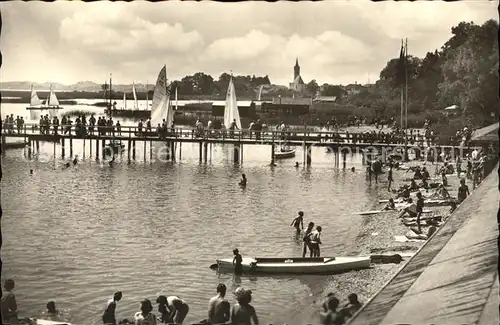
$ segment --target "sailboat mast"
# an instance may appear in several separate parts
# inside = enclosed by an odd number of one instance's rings
[[[149,108],[148,103],[149,99],[148,98],[148,81],[146,81],[146,110]]]
[[[108,81],[110,81],[109,85],[110,83],[109,97],[110,101],[109,112],[109,117],[112,118],[112,75],[110,72],[110,80]]]
[[[47,106],[50,106],[50,99],[52,91],[52,85],[51,83],[49,90],[49,94],[47,100]]]

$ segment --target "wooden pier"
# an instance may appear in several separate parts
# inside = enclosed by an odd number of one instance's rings
[[[453,155],[462,155],[480,147],[436,146],[412,145],[401,143],[385,143],[383,139],[354,133],[340,132],[263,131],[237,130],[233,131],[211,130],[199,130],[192,128],[177,128],[169,129],[167,134],[161,137],[154,131],[143,128],[140,132],[138,127],[124,126],[119,130],[114,126],[94,127],[94,131],[83,135],[77,135],[75,126],[59,126],[58,132],[54,132],[54,126],[50,127],[47,133],[41,134],[38,124],[26,124],[20,131],[16,128],[13,132],[2,128],[2,144],[6,143],[5,137],[23,138],[28,147],[28,155],[39,151],[40,142],[49,142],[54,143],[54,156],[56,156],[56,145],[60,144],[61,156],[65,158],[69,144],[69,157],[73,156],[73,140],[77,139],[83,141],[83,146],[89,145],[91,157],[95,147],[95,156],[97,160],[105,154],[104,150],[111,150],[110,145],[120,146],[119,151],[126,150],[128,160],[136,158],[136,145],[142,142],[145,161],[149,144],[149,154],[152,158],[153,142],[162,143],[167,147],[167,160],[182,159],[182,143],[197,143],[199,147],[199,160],[206,162],[211,153],[212,144],[228,144],[233,146],[233,159],[235,163],[243,162],[243,146],[250,145],[265,145],[270,146],[270,161],[274,162],[275,149],[285,142],[290,146],[301,146],[304,154],[302,158],[304,165],[312,165],[312,147],[322,147],[327,149],[335,155],[335,165],[340,164],[341,155],[345,166],[346,156],[350,153],[362,153],[369,157],[380,157],[384,160],[389,153],[396,153],[406,157],[408,151],[413,151],[418,159],[427,151],[431,149],[436,157],[443,151],[449,152]],[[116,154],[113,149],[111,155]]]

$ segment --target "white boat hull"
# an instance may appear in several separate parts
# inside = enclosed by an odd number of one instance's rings
[[[275,159],[282,159],[291,158],[295,157],[295,150],[289,150],[285,151],[275,151],[274,155]]]
[[[357,269],[361,269],[370,267],[370,256],[365,257],[338,257],[334,258],[330,257],[318,258],[278,258],[274,259],[258,258],[243,258],[242,265],[244,273],[288,274],[328,274],[347,271]],[[221,259],[217,260],[218,269],[222,272],[234,272],[233,258],[229,259]]]

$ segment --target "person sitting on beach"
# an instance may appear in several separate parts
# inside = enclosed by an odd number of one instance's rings
[[[458,202],[461,203],[466,199],[468,195],[470,195],[469,189],[467,185],[465,183],[465,179],[461,179],[460,181],[460,185],[458,189],[458,193],[457,198],[458,198]]]
[[[17,316],[18,311],[17,310],[17,304],[15,296],[12,291],[15,286],[15,282],[11,279],[7,279],[4,283],[4,290],[1,298],[0,303],[2,322],[4,324],[14,323],[18,321]]]
[[[252,291],[239,287],[235,291],[237,302],[232,308],[231,315],[231,325],[249,325],[253,322],[255,325],[259,324],[258,318],[256,314],[255,308],[250,304],[252,297]]]
[[[414,181],[416,179],[422,179],[422,175],[420,169],[421,168],[417,166],[417,169],[416,167],[415,172],[413,177]]]
[[[245,174],[242,174],[242,177],[239,183],[240,186],[246,186],[247,184],[247,179]]]
[[[422,181],[427,181],[430,177],[429,173],[426,167],[423,167],[422,172]]]
[[[410,189],[411,191],[418,190],[419,188],[415,181],[415,179],[412,179],[410,185]]]
[[[217,295],[211,298],[209,302],[208,311],[208,322],[211,324],[224,324],[230,320],[231,313],[230,309],[230,305],[228,301],[225,297],[227,289],[225,285],[221,283],[217,287]]]
[[[441,177],[442,181],[442,183],[444,186],[448,186],[446,174],[446,167],[442,167],[440,170]]]
[[[451,197],[451,196],[443,184],[440,184],[437,191],[432,196],[433,198],[438,199],[444,199],[444,200],[452,198]]]
[[[334,293],[330,292],[331,293],[328,293],[322,305],[323,311],[326,312],[328,311],[328,303],[330,299],[330,298],[335,297]]]
[[[362,306],[362,305],[358,300],[358,296],[354,293],[352,293],[348,295],[348,302],[344,307],[342,310],[343,315],[347,318],[349,318],[353,316]]]
[[[404,199],[409,199],[410,195],[410,191],[409,190],[408,185],[404,185],[403,188],[397,195],[398,198],[401,197]]]
[[[233,252],[234,256],[233,261],[234,269],[234,273],[237,275],[241,275],[243,272],[242,260],[242,256],[239,254],[239,250],[238,249],[234,249]]]
[[[330,297],[327,302],[328,306],[328,310],[325,312],[320,312],[320,320],[321,324],[328,325],[341,325],[345,324],[343,315],[339,312],[338,313],[337,309],[339,305],[339,300],[335,297]]]
[[[150,300],[146,299],[144,299],[141,303],[140,312],[137,312],[134,316],[135,321],[135,325],[155,325],[157,324],[157,320],[156,316],[153,312],[152,314],[153,307]]]
[[[310,251],[311,249],[310,257],[320,257],[320,246],[322,243],[320,238],[321,234],[322,228],[321,226],[317,226],[315,231],[312,231],[310,237]]]
[[[104,312],[102,316],[102,320],[104,324],[111,324],[116,325],[115,310],[116,310],[117,302],[121,300],[122,296],[122,292],[119,291],[114,294],[112,299],[108,300],[107,305]]]
[[[398,217],[398,218],[402,218],[406,213],[411,218],[415,218],[417,215],[417,209],[415,202],[414,204],[411,198],[409,198],[408,201],[409,205],[403,209],[403,210],[399,216]]]
[[[419,187],[424,189],[428,192],[429,187],[430,188],[428,183],[427,180],[428,179],[423,179],[421,185],[420,183]]]
[[[395,203],[393,199],[394,198],[390,198],[387,204],[383,209],[384,211],[395,210]]]
[[[169,296],[164,299],[160,300],[166,300],[166,306],[169,313],[166,319],[176,324],[182,324],[189,311],[189,306],[184,300],[177,296]],[[158,299],[160,299],[161,295]]]
[[[300,234],[302,228],[303,231],[303,215],[304,215],[303,211],[299,211],[298,214],[298,216],[294,219],[290,225],[291,226],[295,227],[297,236]]]

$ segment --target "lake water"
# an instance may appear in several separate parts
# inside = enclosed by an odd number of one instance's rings
[[[358,254],[356,238],[360,233],[362,218],[352,216],[352,212],[370,209],[381,187],[367,187],[359,155],[347,156],[347,170],[334,168],[334,155],[326,153],[324,148],[313,148],[312,168],[293,167],[295,160],[301,161],[301,148],[297,148],[297,158],[279,162],[277,167],[269,168],[270,146],[245,146],[242,166],[232,164],[232,147],[219,145],[212,148],[211,160],[206,164],[198,163],[198,145],[183,143],[182,160],[175,162],[148,161],[143,162],[142,143],[137,146],[138,161],[127,164],[124,157],[112,167],[89,158],[89,147],[87,142],[85,157],[78,166],[63,170],[59,144],[56,149],[58,158],[52,159],[53,144],[41,144],[41,155],[28,160],[23,149],[6,152],[2,158],[3,177],[1,186],[3,215],[2,230],[4,243],[2,248],[3,278],[14,277],[21,316],[35,315],[44,310],[47,301],[52,300],[68,315],[68,321],[78,324],[98,324],[106,301],[117,290],[123,291],[124,296],[118,307],[117,319],[132,318],[143,298],[155,300],[157,295],[178,295],[186,299],[191,308],[185,323],[206,319],[207,304],[219,282],[225,283],[230,291],[241,285],[254,291],[253,304],[257,310],[262,324],[289,322],[317,297],[318,287],[324,286],[325,276],[253,277],[218,274],[209,268],[216,258],[231,257],[233,248],[239,248],[244,256],[297,256],[301,254],[300,242],[296,240],[290,223],[300,209],[305,212],[305,223],[312,221],[323,227],[322,256]],[[247,174],[248,182],[246,190],[236,186],[242,172]],[[74,154],[84,157],[82,141],[74,140]],[[29,176],[29,168],[35,169],[35,175]],[[348,170],[353,166],[357,167],[355,173]],[[229,294],[231,303],[235,299]]]

